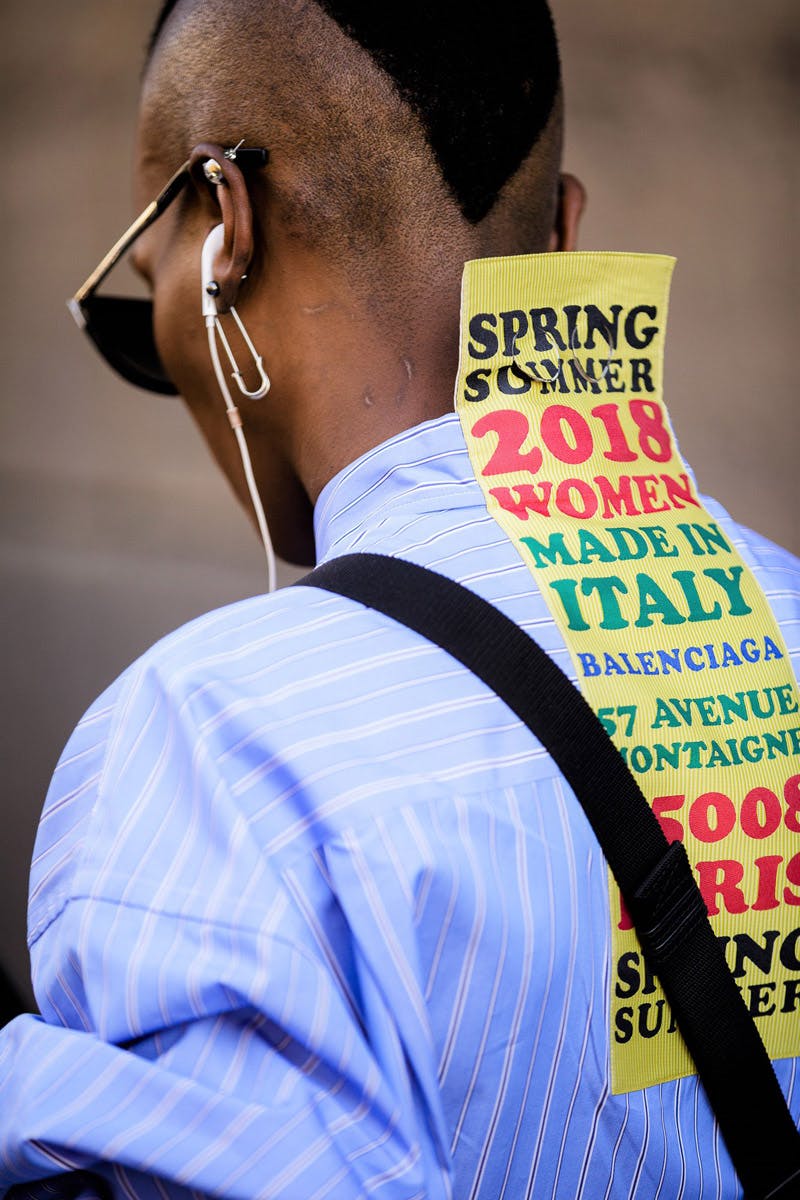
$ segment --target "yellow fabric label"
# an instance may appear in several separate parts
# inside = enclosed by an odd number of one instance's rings
[[[698,499],[693,479],[679,453],[662,398],[663,343],[673,259],[660,256],[597,253],[551,254],[470,261],[464,271],[456,408],[489,512],[513,542],[536,580],[569,647],[581,689],[629,764],[670,840],[684,841],[715,929],[745,1000],[772,1058],[800,1055],[800,695],[779,627],[751,571]],[[613,1091],[625,1092],[692,1073],[693,1068],[657,980],[648,972],[618,890],[609,876],[611,914],[610,1035]]]

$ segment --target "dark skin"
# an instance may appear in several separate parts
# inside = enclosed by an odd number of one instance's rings
[[[239,456],[212,368],[200,309],[199,262],[204,239],[216,224],[224,223],[224,246],[215,263],[219,312],[235,306],[267,368],[272,386],[268,396],[255,402],[242,397],[240,407],[255,474],[277,553],[289,561],[310,566],[315,560],[312,519],[314,503],[327,482],[358,456],[409,427],[451,411],[458,345],[460,278],[465,259],[506,250],[490,246],[477,228],[447,212],[447,238],[419,235],[385,259],[374,258],[375,290],[354,289],[343,265],[303,239],[276,214],[270,191],[293,187],[291,154],[273,156],[260,178],[245,180],[237,166],[222,157],[222,145],[238,142],[241,130],[215,127],[191,152],[197,165],[189,194],[139,240],[134,263],[151,286],[155,305],[155,334],[162,360],[243,506],[250,509]],[[165,151],[154,87],[146,85],[139,130],[135,187],[143,205],[159,190],[179,156]],[[574,176],[562,175],[555,221],[548,243],[530,249],[573,250],[585,198],[584,188]],[[203,177],[201,163],[213,155],[223,168],[225,182],[213,188]],[[249,357],[230,320],[223,319],[238,361],[244,366]],[[399,315],[395,296],[408,294],[409,280],[414,281],[414,296]],[[253,366],[244,372],[248,388],[257,386]]]

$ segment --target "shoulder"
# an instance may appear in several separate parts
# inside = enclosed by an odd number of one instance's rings
[[[702,500],[710,515],[714,518],[742,556],[755,571],[766,572],[775,571],[785,574],[790,583],[800,592],[800,558],[757,531],[752,530],[736,521],[718,501],[703,495]]]
[[[329,596],[296,587],[288,592],[244,600],[200,616],[158,641],[124,671],[90,706],[67,742],[51,780],[39,826],[31,870],[29,901],[29,939],[33,942],[73,894],[92,825],[97,823],[98,798],[111,796],[117,813],[128,803],[131,791],[141,787],[144,764],[180,755],[179,743],[191,739],[190,726],[218,701],[219,691],[234,684],[237,675],[271,674],[271,669],[299,650],[298,630],[314,624],[321,630],[337,607]]]
[[[425,675],[425,658],[442,652],[363,606],[313,587],[291,587],[274,594],[248,599],[201,616],[159,641],[134,662],[88,710],[63,750],[48,792],[34,849],[29,898],[29,939],[32,944],[73,898],[143,898],[162,892],[164,864],[186,860],[186,879],[173,872],[170,904],[183,904],[202,854],[236,861],[243,874],[257,865],[241,829],[244,814],[241,793],[250,777],[258,776],[258,796],[249,807],[256,809],[272,791],[291,787],[291,776],[306,766],[307,741],[322,728],[335,745],[359,734],[364,718],[364,696],[384,685],[387,662],[393,664],[393,680],[411,681]],[[207,848],[200,833],[214,831]]]
[[[719,521],[726,527],[735,546],[756,572],[761,572],[768,576],[773,574],[778,578],[782,578],[784,585],[796,593],[800,593],[800,558],[760,533],[739,524],[726,514]]]
[[[215,611],[188,623],[153,646],[126,672],[124,724],[130,724],[133,704],[158,705],[184,724],[193,726],[214,744],[214,718],[224,716],[229,739],[232,735],[229,724],[240,710],[250,723],[260,711],[266,718],[272,710],[285,718],[295,712],[305,714],[308,695],[335,687],[339,695],[348,690],[354,678],[374,672],[397,645],[413,636],[404,628],[360,604],[317,587],[293,586],[270,595],[255,597]],[[141,710],[132,725],[139,725],[147,714]]]
[[[784,631],[788,636],[790,632],[785,626],[794,626],[794,638],[790,642],[790,648],[800,650],[798,627],[800,619],[800,558],[759,533],[751,530],[735,521],[717,501],[703,498],[709,512],[754,574]]]

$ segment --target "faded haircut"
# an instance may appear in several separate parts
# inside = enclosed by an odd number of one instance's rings
[[[492,211],[502,190],[537,145],[556,110],[560,95],[560,63],[554,27],[547,0],[510,0],[492,9],[477,0],[316,0],[320,8],[385,71],[418,118],[447,187],[468,222],[478,224]],[[149,42],[149,59],[178,0],[165,0],[158,14]]]

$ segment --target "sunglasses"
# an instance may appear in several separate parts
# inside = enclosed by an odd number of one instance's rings
[[[96,291],[114,267],[145,230],[151,226],[183,191],[191,178],[192,160],[187,160],[170,179],[159,194],[113,246],[67,304],[78,326],[86,332],[104,359],[118,374],[134,385],[159,394],[177,395],[178,391],[165,371],[156,346],[153,329],[153,305],[151,300],[110,295],[98,295]],[[234,147],[224,151],[225,156],[245,172],[265,166],[268,160],[268,151],[263,148]]]

